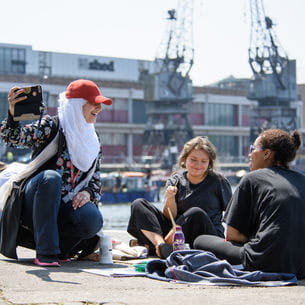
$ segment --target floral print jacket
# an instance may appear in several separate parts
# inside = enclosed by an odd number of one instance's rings
[[[22,126],[17,122],[13,121],[12,117],[10,114],[7,119],[3,121],[0,127],[0,135],[2,139],[8,146],[18,148],[30,148],[34,149],[37,148],[45,142],[51,135],[52,126],[54,122],[51,116],[47,115],[43,117],[40,123],[38,121]],[[63,197],[77,185],[84,177],[86,173],[80,171],[72,164],[66,143],[66,141],[64,141],[62,152],[58,158],[56,164],[56,171],[60,173],[62,177],[62,188],[61,193]],[[88,186],[83,189],[90,193],[90,200],[96,204],[101,200],[101,191],[100,170],[99,170],[102,154],[100,150],[96,167],[95,172],[88,185]]]

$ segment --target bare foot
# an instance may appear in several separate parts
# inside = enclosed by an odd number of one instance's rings
[[[138,240],[136,239],[131,239],[129,242],[129,246],[132,247],[140,245],[138,244]]]
[[[159,244],[155,246],[155,251],[157,256],[160,257],[161,257],[159,246]]]

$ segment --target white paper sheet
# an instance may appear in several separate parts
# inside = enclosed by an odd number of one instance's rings
[[[134,268],[127,267],[125,268],[108,268],[88,269],[81,269],[82,271],[99,275],[111,277],[123,277],[142,276],[146,276],[146,273],[144,272],[139,272],[134,270]]]

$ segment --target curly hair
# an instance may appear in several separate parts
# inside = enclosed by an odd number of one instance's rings
[[[193,138],[184,144],[184,146],[178,158],[176,167],[186,168],[185,167],[185,162],[189,154],[194,150],[202,150],[208,154],[209,158],[209,166],[208,170],[213,172],[215,170],[216,154],[216,149],[214,145],[209,141],[207,137],[202,137],[198,136],[198,137]]]
[[[264,149],[271,149],[274,153],[274,164],[278,164],[282,166],[289,167],[288,163],[294,160],[297,151],[301,145],[301,135],[299,131],[295,130],[290,133],[280,129],[270,129],[264,131],[259,135],[261,144]]]

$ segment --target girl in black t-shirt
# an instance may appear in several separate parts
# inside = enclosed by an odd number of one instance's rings
[[[172,251],[173,235],[172,225],[170,220],[169,209],[175,220],[176,224],[182,226],[186,241],[192,248],[194,239],[201,234],[210,234],[223,237],[224,230],[221,221],[222,217],[222,213],[225,209],[232,195],[230,185],[226,179],[220,174],[214,171],[214,165],[216,157],[215,147],[207,138],[199,137],[195,137],[185,144],[177,163],[179,170],[170,177],[167,182],[163,212],[156,208],[154,205],[142,198],[136,200],[132,203],[131,210],[131,214],[127,230],[132,235],[137,238],[139,244],[149,246],[149,254],[165,257]]]
[[[305,278],[305,236],[305,176],[299,172],[289,169],[289,164],[295,157],[301,142],[300,132],[295,131],[291,133],[278,129],[272,129],[262,132],[251,146],[249,155],[251,172],[243,177],[232,198],[225,213],[224,220],[227,224],[226,242],[220,237],[205,235],[198,236],[193,244],[195,248],[213,252],[220,259],[225,259],[232,264],[242,264],[246,270],[258,270],[269,272],[294,273],[299,280]]]

